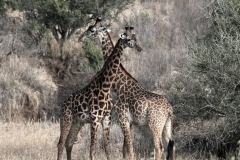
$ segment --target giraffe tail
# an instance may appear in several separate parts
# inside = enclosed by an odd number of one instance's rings
[[[174,160],[175,158],[175,150],[174,141],[173,140],[169,140],[169,142],[167,148],[167,155],[166,159],[169,160]]]
[[[173,117],[169,116],[165,124],[163,131],[163,138],[165,142],[166,146],[167,145],[165,149],[166,157],[167,160],[175,160],[175,148],[174,141],[172,137],[172,130],[173,132],[172,123],[172,118]]]

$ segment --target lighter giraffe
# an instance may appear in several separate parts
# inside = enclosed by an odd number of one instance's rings
[[[116,75],[120,62],[123,51],[126,47],[134,48],[139,51],[142,50],[134,34],[132,34],[130,28],[128,27],[123,35],[121,34],[116,46],[111,54],[105,62],[103,68],[94,76],[89,84],[78,92],[72,94],[64,103],[62,110],[62,114],[60,120],[60,137],[58,145],[58,160],[61,160],[63,150],[65,144],[67,155],[67,159],[70,160],[74,141],[77,135],[84,123],[91,123],[91,135],[90,158],[92,160],[95,158],[95,152],[97,136],[97,133],[100,123],[102,123],[104,132],[104,140],[105,152],[108,160],[110,160],[110,152],[109,137],[111,117],[110,115],[112,107],[112,104],[110,96],[110,90],[113,81]]]
[[[130,129],[130,124],[139,125],[148,125],[153,135],[154,140],[154,144],[156,152],[156,159],[159,160],[161,159],[163,151],[166,150],[165,158],[171,160],[175,159],[175,151],[174,142],[172,138],[172,130],[173,112],[173,108],[164,96],[152,93],[143,89],[140,85],[137,80],[132,77],[123,67],[121,63],[113,84],[113,88],[117,94],[118,98],[116,102],[115,106],[122,128],[124,134],[123,157],[126,158],[128,153],[131,160],[134,159],[134,154],[133,150],[131,134]],[[93,39],[97,38],[101,41],[104,58],[105,60],[109,56],[112,51],[114,47],[110,35],[106,29],[101,25],[101,19],[98,18],[95,24],[89,27],[88,30],[83,33],[80,39],[87,38]],[[162,139],[164,139],[166,145],[164,149]]]

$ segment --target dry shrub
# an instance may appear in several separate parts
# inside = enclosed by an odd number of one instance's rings
[[[63,59],[67,58],[69,55],[75,60],[80,57],[83,56],[84,56],[82,49],[82,44],[77,41],[79,35],[76,35],[72,36],[72,38],[66,41],[63,45],[63,50],[61,54],[60,49],[60,47],[58,43],[51,33],[50,32],[46,32],[43,36],[43,38],[39,44],[38,45],[39,52],[40,52],[42,56],[50,56],[55,58],[59,58],[59,57]]]
[[[2,74],[1,75],[1,89],[3,93],[3,97],[1,97],[2,105],[1,111],[2,109],[1,117],[5,119],[11,120],[11,118],[19,118],[16,112],[18,112],[26,107],[30,107],[34,113],[38,113],[38,110],[44,103],[46,106],[49,100],[49,96],[53,96],[57,88],[55,84],[52,81],[51,77],[47,73],[45,69],[37,67],[30,63],[29,64],[29,59],[21,58],[14,56],[10,56],[7,60],[3,62],[0,69]],[[7,114],[10,116],[15,114],[16,117],[10,117],[6,116]]]
[[[17,36],[13,37],[14,36],[10,34],[4,36],[1,48],[5,48],[1,50],[1,64],[0,68],[1,72],[0,76],[1,82],[0,90],[2,94],[0,98],[1,104],[0,113],[1,119],[9,121],[22,119],[22,116],[27,116],[24,118],[36,119],[38,115],[43,108],[51,108],[47,105],[51,104],[52,98],[56,92],[57,88],[53,81],[51,77],[44,68],[40,66],[39,62],[37,57],[30,57],[25,53],[20,51],[24,49],[24,45],[19,40]],[[19,47],[16,50],[15,47]]]

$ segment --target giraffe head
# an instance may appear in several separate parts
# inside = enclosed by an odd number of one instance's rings
[[[139,43],[136,37],[136,35],[137,34],[133,33],[132,34],[134,27],[131,27],[127,26],[126,28],[125,26],[125,31],[124,33],[119,35],[121,40],[122,40],[123,44],[124,49],[125,48],[128,47],[130,48],[134,48],[138,51],[140,51],[138,52],[142,51],[142,48]]]
[[[102,21],[101,18],[98,17],[96,20],[95,24],[88,27],[88,29],[80,36],[78,40],[79,42],[84,41],[84,39],[88,38],[93,39],[100,39],[101,42],[102,40],[102,39],[104,36],[104,32],[109,32],[111,31],[106,28],[107,27],[102,26],[101,21]]]

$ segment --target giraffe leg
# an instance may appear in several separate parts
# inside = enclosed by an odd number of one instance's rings
[[[162,137],[157,135],[154,135],[154,144],[155,148],[156,156],[155,160],[161,160],[162,155],[164,150],[163,148]]]
[[[134,160],[134,154],[132,141],[131,132],[130,123],[128,119],[126,114],[128,114],[127,111],[129,110],[125,109],[128,107],[126,103],[127,100],[126,99],[122,100],[123,99],[117,99],[117,100],[115,104],[117,109],[117,113],[122,130],[122,131],[124,135],[123,151],[123,157],[124,159],[128,157],[129,157],[130,160]]]
[[[60,136],[58,144],[58,155],[57,160],[61,160],[64,147],[64,145],[66,141],[66,139],[68,135],[71,125],[72,121],[71,123],[72,119],[71,121],[72,118],[68,119],[70,120],[68,121],[63,118],[65,116],[61,116],[63,117],[60,120]]]
[[[110,141],[109,136],[110,138],[110,133],[111,117],[111,113],[110,112],[106,113],[106,114],[102,122],[103,128],[103,133],[104,143],[105,151],[107,158],[107,160],[110,160]]]
[[[131,132],[130,128],[130,124],[128,120],[124,120],[120,122],[121,124],[122,129],[124,136],[123,152],[123,158],[126,158],[129,153],[129,159],[134,160],[134,154],[132,142]]]
[[[90,159],[93,160],[95,159],[96,142],[97,138],[97,134],[100,124],[100,122],[98,121],[92,121],[91,128],[91,139],[90,154]],[[96,117],[95,119],[97,119]]]
[[[154,141],[154,146],[156,154],[155,159],[157,160],[161,160],[162,155],[164,150],[164,148],[162,140],[162,134],[164,125],[162,121],[159,121],[156,117],[152,117],[148,119],[150,120],[149,123],[149,127],[152,133]],[[162,114],[158,114],[159,116],[160,117],[164,117],[159,115],[161,115]]]
[[[67,155],[67,160],[71,160],[71,154],[73,146],[74,143],[78,133],[79,133],[80,130],[82,126],[81,123],[76,120],[73,120],[73,122],[70,130],[65,144]]]

